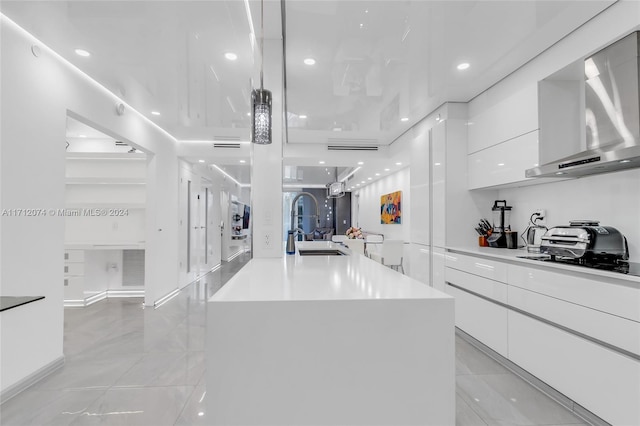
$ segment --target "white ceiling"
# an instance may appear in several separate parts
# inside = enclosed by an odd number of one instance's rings
[[[289,144],[388,144],[445,101],[469,101],[607,7],[614,0],[529,1],[323,0],[319,1],[283,0],[285,8],[287,107]],[[259,38],[260,4],[257,0],[177,1],[11,1],[1,0],[0,11],[180,140],[209,140],[228,135],[248,141],[250,81],[257,74],[256,47],[250,32],[249,15]],[[281,36],[280,1],[265,0],[265,32],[267,39]],[[243,183],[249,166],[238,165],[240,157],[219,162]],[[75,48],[84,48],[93,54],[88,59],[75,55]],[[471,65],[465,72],[455,68],[462,61]],[[238,55],[233,62],[224,57],[229,51]],[[304,65],[304,58],[316,59],[316,65]],[[384,159],[368,163],[380,168]],[[217,162],[213,155],[205,161]]]

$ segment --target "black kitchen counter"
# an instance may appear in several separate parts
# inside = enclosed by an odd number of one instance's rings
[[[43,296],[0,296],[0,312],[33,302],[46,298]]]

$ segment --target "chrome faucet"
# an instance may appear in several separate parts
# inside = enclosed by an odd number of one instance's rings
[[[300,197],[305,196],[309,196],[313,201],[315,205],[315,215],[311,215],[316,217],[316,227],[320,226],[319,225],[319,215],[318,204],[317,200],[314,195],[308,192],[301,192],[293,199],[291,207],[291,226],[290,230],[296,232],[299,228],[303,235],[304,231],[300,229],[300,228],[295,227],[295,222],[294,222],[296,214],[295,209],[296,203]]]

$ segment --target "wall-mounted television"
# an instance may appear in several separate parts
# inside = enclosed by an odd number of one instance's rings
[[[243,224],[243,229],[249,229],[250,219],[250,206],[248,205],[244,205]]]

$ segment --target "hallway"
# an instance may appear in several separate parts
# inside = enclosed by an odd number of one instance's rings
[[[84,308],[65,308],[64,347],[66,362],[63,368],[0,407],[0,424],[5,425],[207,425],[205,401],[205,348],[206,300],[224,285],[250,258],[248,254],[240,256],[181,291],[179,295],[158,309],[142,309],[141,299],[109,299]],[[581,425],[586,424],[566,409],[525,382],[460,338],[456,337],[457,425]]]

